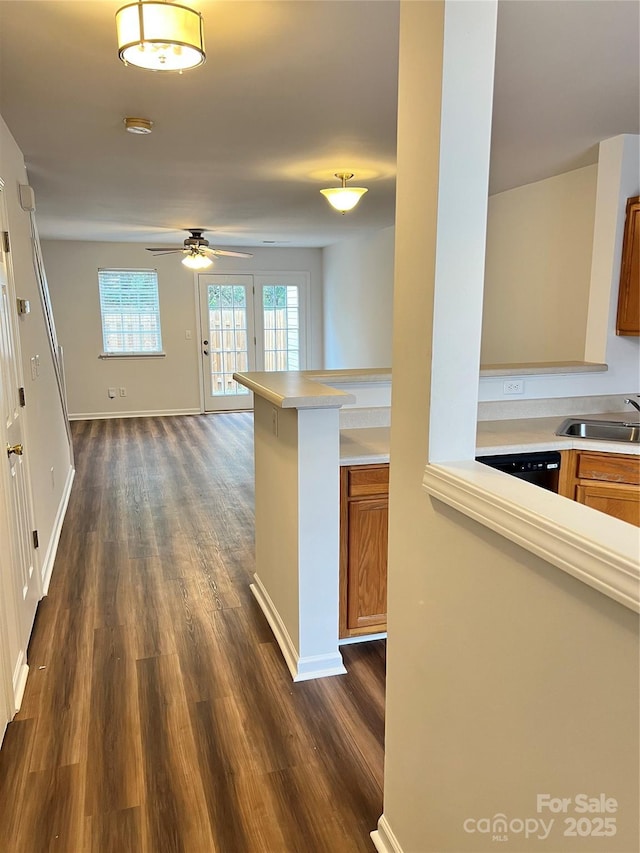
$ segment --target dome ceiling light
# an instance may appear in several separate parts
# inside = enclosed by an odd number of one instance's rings
[[[123,120],[127,132],[138,135],[147,135],[152,132],[153,122],[148,119],[136,117],[127,117]]]
[[[334,174],[342,183],[341,187],[322,189],[320,191],[327,199],[332,206],[343,214],[352,209],[356,206],[360,199],[368,190],[367,188],[355,187],[347,187],[346,182],[354,177],[353,173],[343,172]]]
[[[151,0],[140,0],[124,6],[116,12],[116,22],[119,58],[125,63],[153,71],[182,71],[196,67],[204,63],[206,57],[204,48],[203,21],[200,13],[186,6],[170,2],[155,2]]]

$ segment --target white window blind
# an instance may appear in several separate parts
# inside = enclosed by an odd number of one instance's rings
[[[104,354],[141,354],[162,353],[162,348],[157,275],[156,270],[108,269],[99,269],[98,273]]]

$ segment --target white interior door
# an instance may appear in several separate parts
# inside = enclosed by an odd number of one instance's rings
[[[13,696],[17,707],[21,698],[27,671],[26,658],[27,645],[41,591],[39,574],[36,569],[29,481],[25,454],[29,451],[25,444],[23,410],[20,404],[19,391],[21,375],[17,329],[16,299],[12,281],[9,257],[2,238],[0,249],[0,398],[1,412],[0,429],[1,455],[0,489],[3,495],[0,510],[4,514],[3,523],[8,535],[8,542],[2,546],[3,557],[0,563],[4,612],[3,617],[8,642]],[[0,186],[0,229],[4,237],[6,219],[2,186]]]

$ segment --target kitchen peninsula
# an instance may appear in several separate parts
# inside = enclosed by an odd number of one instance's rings
[[[345,579],[345,527],[362,522],[366,535],[379,551],[386,549],[386,507],[388,478],[391,372],[385,369],[234,374],[237,381],[255,393],[256,569],[252,590],[275,635],[294,680],[303,680],[344,672],[339,643],[377,636],[385,629],[385,618],[376,619],[376,603],[383,601],[384,590],[375,578],[360,597],[371,610],[344,616],[349,591]],[[614,453],[638,459],[640,445],[557,436],[555,432],[565,415],[585,413],[594,418],[628,420],[622,398],[584,397],[480,405],[477,439],[477,455],[559,450],[564,461],[586,452],[590,461]],[[582,502],[596,505],[609,486],[581,482],[576,473],[575,487],[590,494]],[[631,498],[638,507],[638,485],[619,485],[617,497]],[[560,493],[573,498],[574,483],[567,478]],[[624,524],[619,535],[629,538],[632,528]],[[638,472],[632,463],[633,483],[637,483]],[[371,564],[367,559],[362,575],[366,575]]]
[[[391,375],[390,369],[271,373],[236,373],[233,378],[254,393],[254,436],[256,492],[256,570],[252,590],[273,631],[295,682],[345,672],[338,640],[340,537],[340,427],[351,424],[372,427],[371,437],[387,425],[390,401]]]
[[[340,473],[340,425],[363,425],[372,437],[389,425],[379,418],[389,417],[391,370],[362,370],[236,373],[233,378],[254,393],[256,569],[252,590],[271,627],[295,681],[337,674],[345,672],[339,647]],[[383,449],[373,445],[372,454]]]

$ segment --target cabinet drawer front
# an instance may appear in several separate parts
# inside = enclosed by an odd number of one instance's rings
[[[389,465],[382,465],[380,466],[360,466],[350,468],[348,472],[348,493],[349,497],[357,497],[362,496],[387,494],[389,481]]]
[[[580,452],[578,456],[577,470],[576,475],[578,479],[587,479],[630,484],[640,484],[640,456],[626,456],[614,454],[604,454]]]

